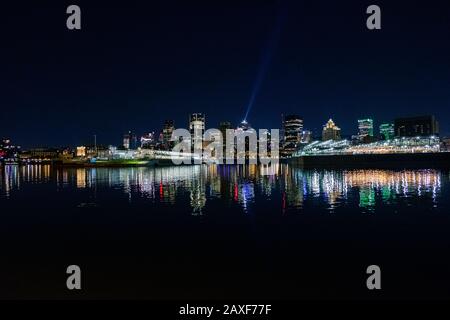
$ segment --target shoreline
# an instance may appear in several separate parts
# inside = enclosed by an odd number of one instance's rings
[[[334,169],[338,168],[343,169],[412,169],[445,168],[450,168],[450,152],[440,152],[438,153],[406,153],[384,154],[354,154],[332,155],[325,155],[303,156],[288,159],[288,163],[306,169]]]
[[[312,155],[295,157],[284,159],[279,159],[280,164],[286,163],[286,164],[305,169],[409,169],[450,168],[450,152],[440,152],[438,153],[407,153],[385,154],[353,154],[331,155]],[[80,161],[45,160],[41,161],[20,162],[1,162],[0,166],[15,165],[19,166],[34,165],[50,165],[56,168],[116,168],[139,167],[165,167],[178,166],[168,159],[153,159],[151,160],[102,160],[94,162]],[[199,164],[184,164],[181,166],[193,166]],[[235,163],[230,165],[239,165]],[[220,165],[228,165],[226,164],[217,164]]]

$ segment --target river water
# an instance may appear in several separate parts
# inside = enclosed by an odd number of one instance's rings
[[[303,170],[283,163],[268,169],[257,166],[181,166],[154,168],[55,168],[48,165],[20,166],[5,166],[0,169],[0,239],[3,245],[0,294],[1,298],[71,298],[74,294],[66,289],[66,267],[74,263],[82,268],[84,290],[76,297],[95,298],[148,298],[152,299],[231,298],[337,299],[354,298],[371,299],[450,298],[450,187],[448,171],[428,169],[418,170]],[[366,285],[366,268],[371,264],[379,265],[382,272],[382,291],[368,291]]]

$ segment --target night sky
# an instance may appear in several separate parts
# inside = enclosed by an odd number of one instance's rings
[[[302,115],[306,128],[319,135],[323,124],[331,117],[347,136],[357,132],[357,118],[374,117],[376,129],[380,123],[401,116],[435,114],[441,126],[441,135],[450,135],[450,5],[448,1],[276,1],[166,1],[86,1],[72,0],[68,1],[19,1],[15,4],[1,4],[0,101],[1,119],[0,134],[25,147],[78,145],[92,143],[96,133],[100,144],[120,144],[123,133],[131,129],[138,134],[160,130],[165,119],[174,119],[177,128],[186,128],[190,112],[205,112],[207,117],[207,127],[217,127],[220,121],[229,120],[236,125],[244,118],[253,95],[254,100],[247,120],[256,128],[281,128],[281,113]],[[66,7],[71,4],[80,5],[82,12],[82,31],[71,31],[66,28]],[[371,31],[366,28],[366,8],[372,4],[380,5],[382,12],[382,30]]]

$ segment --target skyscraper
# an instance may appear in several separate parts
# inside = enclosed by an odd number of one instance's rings
[[[225,145],[226,141],[226,130],[232,129],[232,126],[231,122],[225,121],[219,123],[219,129],[222,135],[222,137],[224,145]]]
[[[203,148],[203,135],[205,131],[205,115],[202,113],[194,113],[189,116],[189,128],[191,136],[192,149],[196,149],[198,150]]]
[[[312,140],[312,132],[308,130],[304,130],[302,133],[301,142],[303,144],[307,144],[311,142]]]
[[[137,145],[137,138],[135,134],[131,131],[128,131],[128,133],[124,134],[123,139],[123,148],[127,150],[131,148],[134,149],[136,149]]]
[[[384,123],[379,126],[380,134],[384,140],[389,140],[393,139],[395,135],[394,124],[390,123]]]
[[[246,131],[250,129],[251,129],[251,125],[250,124],[247,120],[244,120],[239,124],[238,129],[242,129],[242,130]]]
[[[172,137],[172,134],[174,130],[174,121],[172,120],[165,120],[162,133],[162,143],[164,148],[169,150],[173,148],[174,143],[175,142],[171,141]]]
[[[369,137],[369,138],[374,136],[373,123],[373,119],[368,118],[366,119],[362,119],[358,120],[358,138],[361,142],[362,141]]]
[[[156,143],[156,139],[155,134],[154,132],[149,132],[151,133],[146,134],[141,137],[141,148],[149,149],[153,149],[155,147]]]
[[[284,117],[283,124],[283,130],[284,134],[282,155],[286,156],[290,155],[297,150],[297,148],[301,142],[303,127],[303,120],[300,116],[296,115],[288,115]]]
[[[236,151],[236,155],[238,158],[242,158],[249,159],[250,157],[254,158],[258,156],[257,155],[254,151],[255,150],[249,150],[251,149],[250,145],[250,141],[253,140],[249,137],[245,137],[247,134],[251,135],[255,134],[254,136],[256,137],[256,129],[252,128],[250,124],[247,120],[243,120],[238,126],[235,130],[235,134],[238,135],[238,136],[235,141],[237,145],[236,146],[245,139],[244,142],[245,148],[244,152],[237,147]]]
[[[333,140],[338,141],[336,140],[341,140],[341,129],[335,125],[335,124],[332,119],[328,119],[330,120],[324,125],[322,133],[322,140],[324,141]]]
[[[412,117],[402,118],[398,118],[394,120],[395,136],[403,137],[426,136],[439,135],[439,127],[438,123],[433,115],[427,116]]]
[[[219,129],[224,137],[225,137],[226,133],[227,128],[228,129],[232,129],[232,125],[231,122],[227,121],[223,121],[219,123]]]

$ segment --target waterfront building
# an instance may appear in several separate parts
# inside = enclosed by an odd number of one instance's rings
[[[441,139],[441,151],[448,152],[450,152],[450,139],[449,137],[445,137]]]
[[[172,140],[171,142],[173,131],[175,130],[174,121],[172,120],[165,120],[162,133],[162,142],[163,146],[166,150],[170,150],[173,146],[174,144]]]
[[[219,129],[222,135],[223,139],[223,143],[225,146],[226,142],[226,131],[233,128],[231,122],[225,121],[219,123]]]
[[[341,129],[334,123],[332,119],[328,119],[330,120],[324,125],[322,133],[322,139],[323,141],[334,140],[336,141],[341,140]]]
[[[11,161],[16,162],[21,152],[21,148],[22,147],[13,145],[10,139],[8,138],[3,138],[0,142],[0,161]]]
[[[189,129],[191,136],[191,145],[193,150],[196,149],[202,149],[203,141],[203,135],[205,131],[205,115],[202,113],[194,113],[189,115]]]
[[[50,160],[57,159],[59,156],[60,152],[58,149],[52,148],[35,148],[34,149],[30,149],[27,153],[29,154],[32,159]]]
[[[86,147],[84,146],[77,146],[76,149],[76,157],[85,157],[86,155]]]
[[[151,133],[145,134],[143,135],[140,140],[141,142],[141,148],[150,149],[154,148],[156,145],[156,140],[155,133],[153,132],[149,132]]]
[[[373,119],[368,118],[366,119],[359,119],[358,122],[358,140],[363,141],[369,137],[373,138],[374,134],[373,125]]]
[[[237,129],[242,129],[240,130],[246,131],[252,129],[250,123],[246,120],[245,119],[239,124]]]
[[[395,136],[400,137],[405,137],[428,136],[439,135],[439,126],[437,121],[433,115],[424,116],[401,118],[394,119],[394,124]]]
[[[382,123],[379,128],[381,137],[384,139],[382,140],[390,140],[394,138],[395,137],[395,133],[394,124],[392,123]]]
[[[286,115],[283,120],[283,135],[284,133],[283,141],[282,156],[288,156],[295,152],[300,144],[302,139],[303,124],[303,120],[300,116],[296,115]]]
[[[308,130],[304,130],[303,132],[302,130],[301,140],[301,144],[307,144],[311,142],[312,140],[312,132]]]
[[[128,131],[128,133],[124,134],[123,139],[123,147],[125,150],[132,149],[136,149],[137,147],[137,138],[135,134],[131,131]]]
[[[251,127],[250,123],[246,120],[244,119],[238,126],[235,131],[236,136],[245,138],[244,139],[245,149],[244,151],[240,151],[236,148],[240,138],[236,138],[235,143],[236,141],[235,149],[236,153],[234,154],[239,158],[243,158],[247,159],[252,158],[257,158],[257,154],[253,153],[255,152],[250,152],[250,140],[251,140],[250,136],[254,134],[255,134],[256,137],[256,130]]]
[[[426,153],[437,153],[441,152],[440,139],[434,135],[429,137],[407,137],[397,138],[385,141],[381,141],[365,144],[354,144],[349,140],[331,141],[333,140],[319,141],[315,141],[307,145],[302,149],[296,152],[294,156],[328,155],[340,155],[377,154]]]
[[[228,129],[232,129],[232,126],[231,122],[227,121],[223,121],[219,123],[219,129],[224,137],[226,134],[226,130]]]
[[[128,150],[130,147],[130,136],[127,132],[127,134],[124,134],[123,139],[123,143],[122,145],[125,150]]]

